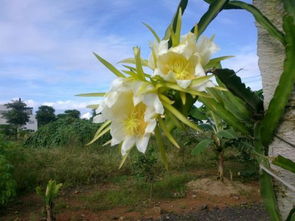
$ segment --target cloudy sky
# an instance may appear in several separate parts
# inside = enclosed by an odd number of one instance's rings
[[[13,99],[20,97],[36,110],[38,106],[45,104],[53,106],[59,112],[68,109],[78,108],[84,115],[87,111],[85,105],[97,102],[91,99],[75,97],[74,94],[89,92],[102,92],[107,90],[111,81],[114,77],[96,60],[91,52],[95,52],[114,64],[120,60],[132,56],[132,46],[139,46],[142,50],[143,57],[147,57],[149,53],[148,44],[154,39],[147,29],[143,26],[142,22],[148,23],[162,36],[173,15],[179,0],[156,0],[151,4],[151,0],[31,0],[0,0],[0,103],[5,103]],[[256,52],[256,33],[254,20],[247,12],[228,10],[220,14],[216,20],[212,23],[204,34],[208,36],[215,35],[215,40],[221,50],[214,56],[233,55],[236,56],[222,65],[237,70],[242,69],[239,73],[247,84],[254,89],[261,88]],[[187,32],[199,19],[209,6],[201,0],[190,0],[183,19],[183,33]]]

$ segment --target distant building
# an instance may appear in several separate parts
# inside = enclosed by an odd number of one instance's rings
[[[29,120],[22,128],[31,130],[36,131],[37,129],[37,121],[34,114],[33,113],[33,109],[32,107],[28,107],[28,109],[26,110],[29,115]],[[8,124],[6,120],[1,114],[8,111],[8,109],[4,104],[0,104],[0,125],[6,125]]]

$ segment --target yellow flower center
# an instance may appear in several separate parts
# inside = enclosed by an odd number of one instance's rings
[[[191,80],[195,78],[194,71],[195,73],[195,62],[191,59],[187,60],[184,56],[180,55],[174,54],[170,56],[170,57],[164,66],[164,73],[167,74],[170,72],[173,72],[176,80]]]
[[[131,136],[138,135],[142,135],[146,132],[145,131],[147,124],[144,120],[144,114],[146,110],[146,105],[142,103],[140,103],[135,106],[127,118],[124,122],[124,126],[127,134]]]

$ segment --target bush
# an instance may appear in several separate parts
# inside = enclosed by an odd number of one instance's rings
[[[70,146],[68,145],[77,146],[81,146],[87,144],[93,137],[99,125],[86,120],[68,117],[64,117],[66,118],[61,118],[42,127],[25,141],[25,146],[37,147],[40,148],[47,147]],[[106,142],[110,137],[109,135],[105,135],[103,138],[98,141],[100,144]]]
[[[0,206],[2,206],[6,204],[16,193],[16,183],[12,175],[12,165],[3,157],[5,156],[0,155]]]
[[[4,153],[7,159],[14,167],[13,176],[17,183],[17,188],[18,192],[32,192],[36,186],[40,185],[43,186],[47,184],[48,180],[53,179],[64,184],[65,187],[74,187],[86,184],[92,184],[99,183],[107,179],[111,176],[115,176],[125,172],[128,167],[118,170],[118,166],[121,160],[120,152],[111,147],[101,147],[97,148],[91,147],[79,147],[79,146],[55,148],[26,148],[17,145],[5,149]]]

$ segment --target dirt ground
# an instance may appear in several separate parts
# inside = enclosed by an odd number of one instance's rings
[[[94,221],[123,220],[203,220],[269,220],[261,203],[258,185],[257,181],[244,184],[237,182],[233,182],[226,180],[222,185],[219,181],[209,178],[205,178],[189,182],[186,194],[182,198],[170,200],[151,200],[146,203],[144,207],[136,208],[121,207],[109,210],[97,211],[81,207],[82,202],[79,201],[77,195],[90,194],[97,190],[98,186],[90,186],[80,191],[70,191],[61,195],[58,200],[63,202],[63,207],[57,209],[56,215],[57,221],[85,220]],[[17,221],[26,220],[42,220],[42,203],[39,197],[34,194],[30,194],[20,198],[16,203],[1,211],[0,216],[0,220],[19,220]]]

